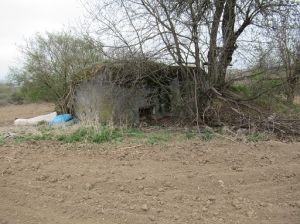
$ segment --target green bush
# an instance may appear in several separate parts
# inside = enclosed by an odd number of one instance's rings
[[[20,91],[26,100],[35,101],[52,101],[57,102],[63,98],[71,89],[71,85],[79,78],[78,74],[86,68],[102,61],[103,59],[103,54],[102,45],[86,36],[78,36],[71,32],[60,32],[58,33],[47,33],[44,35],[37,34],[34,38],[27,40],[25,45],[20,47],[24,63],[10,68],[9,77],[12,82],[20,86]]]

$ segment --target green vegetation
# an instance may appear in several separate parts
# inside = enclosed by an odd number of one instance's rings
[[[188,130],[184,132],[184,135],[186,139],[191,140],[189,139],[193,139],[197,136],[196,132],[193,131],[189,129]]]
[[[144,131],[140,129],[134,128],[122,128],[112,127],[107,125],[99,126],[80,126],[75,128],[65,129],[58,129],[55,127],[42,124],[37,129],[38,132],[33,134],[29,133],[18,134],[15,140],[16,142],[37,141],[43,141],[47,140],[54,141],[60,141],[66,143],[74,143],[78,142],[85,143],[94,143],[99,144],[107,142],[121,142],[125,140],[132,140],[151,145],[155,145],[165,143],[175,139],[180,140],[201,139],[199,140],[208,141],[214,138],[214,131],[210,129],[206,129],[200,134],[195,131],[191,130],[183,131],[177,131],[165,129],[160,129],[152,131]],[[0,143],[1,145],[1,138]]]
[[[237,94],[241,94],[245,96],[250,96],[252,95],[251,92],[250,88],[245,84],[239,83],[235,84],[234,84],[229,87],[229,91],[230,90],[235,93]]]
[[[44,126],[39,129],[39,134],[25,134],[19,135],[16,139],[17,142],[46,140],[61,141],[67,143],[74,143],[78,142],[87,143],[94,143],[98,144],[107,142],[122,141],[129,138],[139,139],[146,143],[152,145],[161,143],[169,141],[171,138],[171,132],[163,130],[155,132],[146,133],[140,129],[130,128],[117,128],[108,126],[90,127],[79,127],[69,132],[62,134],[58,132],[55,128]]]
[[[273,78],[273,79],[269,76],[272,76],[266,72],[255,71],[252,73],[253,77],[248,79],[247,81],[234,83],[235,84],[231,85],[229,89],[234,92],[238,94],[242,97],[256,97],[261,98],[259,97],[264,97],[267,95],[280,94],[278,95],[283,94],[283,85],[282,87],[283,80],[278,79],[278,77]]]
[[[91,127],[82,127],[69,134],[60,135],[56,136],[57,140],[69,143],[76,142],[82,142],[99,143],[115,141],[121,141],[123,138],[128,137],[134,137],[142,135],[141,131],[137,129],[115,128],[114,128],[107,126],[103,126],[99,128]]]
[[[255,71],[253,74],[254,76],[246,82],[241,82],[235,83],[229,87],[229,90],[238,95],[242,100],[252,99],[245,102],[251,102],[255,104],[259,109],[267,112],[278,113],[287,115],[288,114],[294,114],[300,112],[300,106],[289,102],[286,100],[285,93],[284,79],[279,79],[281,78],[276,76],[272,78],[269,77],[273,75],[271,75],[266,72],[256,72],[258,75],[254,75]]]
[[[87,27],[83,27],[81,35],[71,32],[47,33],[43,35],[37,34],[21,47],[23,65],[10,68],[10,77],[13,83],[20,88],[12,93],[10,88],[0,87],[0,104],[9,100],[20,103],[24,100],[37,101],[52,101],[56,103],[57,112],[74,112],[73,96],[76,92],[75,85],[95,74],[104,74],[103,82],[109,81],[122,89],[134,86],[140,90],[135,94],[147,99],[147,103],[163,112],[169,112],[183,120],[194,121],[198,124],[234,126],[247,120],[248,124],[262,130],[269,130],[269,122],[261,122],[274,115],[288,118],[300,112],[300,107],[293,104],[299,83],[300,48],[298,26],[299,5],[290,1],[161,1],[122,1],[109,0],[105,1],[95,1],[93,5],[86,1],[82,1],[91,19]],[[22,136],[26,139],[51,139],[69,142],[89,142],[98,143],[119,140],[125,137],[146,138],[146,142],[152,145],[170,140],[169,133],[142,134],[120,128],[102,126],[97,128],[83,127],[68,134],[53,135],[51,130],[46,130],[35,136]],[[243,49],[239,42],[244,42],[249,50],[247,63],[242,66],[250,66],[249,62],[259,53],[254,69],[256,73],[248,75],[231,86],[228,82],[229,69],[237,49]],[[211,140],[217,134],[212,129],[206,129],[200,133],[189,131],[183,134],[186,139],[199,138],[205,141]],[[109,103],[101,108],[99,121],[113,120],[111,114],[117,114]],[[250,25],[256,23],[257,41],[253,42],[246,35]],[[285,126],[290,134],[295,132],[290,125],[297,127],[297,133],[300,137],[299,125],[293,121]],[[276,18],[276,23],[272,21],[272,28],[265,26],[266,19]],[[106,16],[118,12],[125,17]],[[126,106],[120,105],[120,111],[124,112]],[[211,32],[199,32],[207,29]],[[237,66],[245,60],[238,61]],[[157,26],[152,26],[154,20]],[[100,38],[104,43],[99,43]]]
[[[161,131],[150,133],[148,133],[146,142],[147,144],[154,145],[161,143],[168,142],[172,138],[172,134],[171,131],[167,130],[159,130]]]
[[[39,128],[39,134],[23,134],[17,137],[16,140],[17,142],[36,140],[34,141],[43,140],[48,140],[61,141],[67,143],[83,142],[88,143],[101,143],[115,141],[121,141],[125,138],[133,137],[136,138],[140,138],[144,137],[144,132],[138,129],[120,128],[116,128],[108,126],[92,127],[79,127],[72,131],[63,134],[59,133],[56,129],[50,126],[43,126]]]
[[[22,66],[11,67],[9,76],[10,80],[18,86],[20,86],[20,93],[26,100],[35,101],[53,101],[59,104],[59,103],[65,96],[69,92],[73,82],[78,78],[77,74],[88,67],[103,60],[103,54],[102,47],[96,40],[92,40],[88,37],[84,36],[79,36],[69,32],[61,32],[59,33],[46,33],[46,35],[41,35],[37,34],[33,39],[26,41],[25,45],[21,47],[24,62]]]
[[[213,139],[214,137],[214,131],[211,129],[206,128],[202,133],[201,131],[200,138],[201,140],[205,141],[209,141]]]
[[[42,124],[37,127],[36,133],[18,133],[12,141],[14,141],[18,143],[32,141],[57,141],[65,143],[89,143],[100,144],[110,142],[121,142],[126,141],[140,143],[140,144],[157,145],[167,143],[173,141],[198,140],[207,142],[219,136],[221,139],[224,134],[223,129],[219,128],[220,129],[205,128],[199,133],[198,131],[190,129],[184,131],[168,129],[160,129],[148,131],[136,128],[119,128],[106,125],[100,126],[80,126],[72,127],[68,126],[64,127],[58,127]],[[259,132],[253,132],[245,136],[246,142],[258,142],[267,140],[267,135]],[[6,144],[7,140],[0,136],[0,145]]]
[[[267,139],[265,135],[262,133],[257,132],[253,132],[246,136],[247,142],[253,142],[255,143],[261,141],[265,141]]]
[[[5,140],[1,135],[0,137],[0,145],[1,145],[5,144]]]

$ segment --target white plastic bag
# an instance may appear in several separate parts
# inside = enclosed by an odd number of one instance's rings
[[[38,123],[43,121],[46,122],[50,122],[54,119],[53,118],[57,116],[57,113],[55,112],[48,114],[26,119],[16,119],[14,122],[15,125],[20,126],[30,125],[34,125],[38,124]]]

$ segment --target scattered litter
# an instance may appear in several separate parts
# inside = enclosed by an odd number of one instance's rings
[[[47,123],[52,121],[57,115],[57,113],[55,112],[52,113],[35,117],[26,119],[16,119],[14,122],[14,124],[18,126],[35,125],[39,123],[40,122],[47,122]]]
[[[67,122],[69,123],[74,122],[72,123],[76,123],[80,122],[76,119],[70,114],[63,114],[57,115],[57,112],[53,112],[53,113],[48,114],[26,119],[16,119],[13,123],[17,126],[36,125],[42,122],[44,122],[48,124],[53,125],[59,124]],[[9,135],[8,137],[10,137]]]
[[[15,139],[17,137],[17,133],[13,132],[8,132],[4,134],[3,137],[3,138],[7,139],[8,138]]]
[[[50,124],[52,125],[64,123],[72,120],[73,118],[71,114],[60,114],[62,115],[58,115],[53,118],[51,122],[50,120]]]

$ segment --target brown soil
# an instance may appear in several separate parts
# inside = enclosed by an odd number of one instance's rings
[[[153,146],[129,143],[114,143],[98,145],[90,144],[64,144],[56,142],[46,142],[10,143],[0,146],[0,223],[24,223],[33,224],[37,223],[86,224],[102,223],[106,224],[115,223],[141,224],[148,223],[164,224],[169,223],[195,223],[262,224],[300,224],[300,143],[288,144],[272,141],[249,145],[218,140],[207,142],[190,140],[173,142]]]

